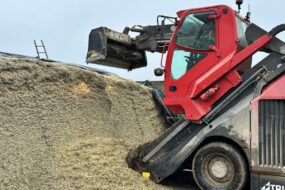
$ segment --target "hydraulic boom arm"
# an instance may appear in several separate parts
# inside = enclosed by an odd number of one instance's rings
[[[88,63],[92,63],[131,70],[138,68],[147,66],[147,61],[145,51],[162,53],[165,49],[166,44],[168,44],[172,35],[173,26],[174,26],[178,18],[174,17],[162,16],[161,15],[157,17],[157,25],[142,26],[138,25],[131,27],[126,27],[122,33],[114,31],[105,27],[96,28],[92,30],[89,36],[89,43],[87,56],[86,61]],[[133,39],[128,33],[133,32],[140,33]],[[165,20],[170,20],[172,24],[165,24]]]

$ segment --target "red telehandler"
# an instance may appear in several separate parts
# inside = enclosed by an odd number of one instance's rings
[[[116,32],[104,27],[93,29],[90,34],[87,62],[132,70],[146,66],[146,51],[153,52],[167,53],[165,68],[157,68],[154,73],[159,76],[164,75],[165,80],[164,87],[165,96],[163,100],[164,107],[170,113],[184,116],[177,121],[160,137],[154,141],[141,146],[135,151],[130,153],[127,160],[130,167],[140,172],[149,172],[152,180],[160,182],[178,170],[187,168],[193,171],[194,178],[199,187],[204,190],[215,189],[242,189],[249,185],[251,189],[274,190],[285,190],[285,43],[275,36],[285,30],[285,24],[280,25],[267,32],[250,21],[249,14],[244,18],[231,8],[224,5],[182,10],[177,13],[177,17],[158,16],[157,25],[126,27],[123,33]],[[256,64],[252,65],[252,56],[259,51],[267,52],[268,56]],[[129,32],[139,33],[134,39],[130,37]],[[242,0],[237,0],[238,6],[242,4]]]

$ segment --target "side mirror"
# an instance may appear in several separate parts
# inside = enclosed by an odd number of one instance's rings
[[[162,76],[164,73],[164,69],[160,68],[156,68],[154,71],[155,76]]]

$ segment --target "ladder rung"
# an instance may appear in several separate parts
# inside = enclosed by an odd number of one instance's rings
[[[37,40],[34,40],[34,44],[39,58],[40,58],[40,54],[45,54],[45,55],[48,60],[48,57],[46,49],[44,44],[42,40],[41,41],[41,45],[38,45],[36,41]],[[42,51],[42,52],[38,50],[41,48],[43,49],[41,49]]]

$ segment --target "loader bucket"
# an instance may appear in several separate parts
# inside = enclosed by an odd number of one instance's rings
[[[130,70],[146,66],[147,64],[146,54],[145,51],[137,49],[130,36],[126,34],[120,33],[109,29],[105,27],[101,27],[92,30],[89,36],[89,43],[87,57],[85,62],[90,63],[101,65],[112,67],[120,68]]]

